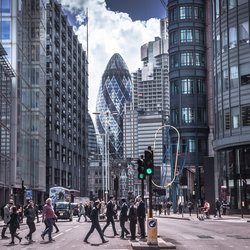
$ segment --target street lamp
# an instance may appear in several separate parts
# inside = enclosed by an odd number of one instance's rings
[[[104,143],[103,141],[104,147],[104,151],[105,169],[105,176],[106,174],[105,183],[105,191],[106,203],[108,200],[108,195],[110,188],[110,177],[109,160],[109,129],[110,115],[115,115],[119,113],[115,112],[111,112],[107,111],[105,112],[93,112],[94,115],[105,115],[106,117],[105,124],[104,128],[105,126]]]

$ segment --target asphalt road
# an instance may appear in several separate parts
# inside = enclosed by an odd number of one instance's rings
[[[210,219],[202,221],[197,220],[183,220],[164,218],[158,218],[158,231],[160,235],[165,241],[170,242],[176,245],[176,249],[181,250],[216,250],[214,249],[222,250],[226,250],[231,249],[235,250],[242,249],[250,249],[250,223],[243,221],[233,219],[231,220],[216,220]]]

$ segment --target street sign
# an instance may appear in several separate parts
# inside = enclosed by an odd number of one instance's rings
[[[158,245],[158,243],[157,236],[158,238],[157,231],[157,219],[153,218],[148,218],[147,223],[147,233],[148,231],[147,244],[150,245]]]
[[[26,190],[25,194],[26,200],[32,199],[32,190]]]

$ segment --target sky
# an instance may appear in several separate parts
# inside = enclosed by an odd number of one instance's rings
[[[135,72],[137,69],[142,67],[142,63],[140,59],[140,47],[149,41],[153,41],[156,36],[160,36],[160,26],[159,19],[165,17],[165,10],[160,0],[58,0],[62,5],[63,9],[68,16],[69,23],[74,26],[74,30],[80,43],[82,43],[83,49],[87,51],[86,13],[86,9],[88,14],[88,50],[89,72],[89,113],[91,114],[96,111],[96,101],[101,79],[106,67],[107,63],[114,53],[118,53],[122,56],[128,67],[130,72]]]

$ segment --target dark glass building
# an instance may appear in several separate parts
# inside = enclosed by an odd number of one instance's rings
[[[99,134],[105,134],[106,131],[109,135],[109,153],[111,158],[116,159],[123,159],[123,123],[124,107],[125,103],[131,101],[132,86],[131,81],[131,77],[127,66],[123,59],[120,55],[116,53],[112,56],[107,65],[102,77],[102,80],[98,95],[97,102],[96,110],[99,114],[96,119],[97,127]]]
[[[216,153],[215,164],[215,171],[216,189],[221,199],[225,199],[230,205],[231,209],[241,209],[248,213],[250,209],[250,98],[250,60],[249,31],[249,20],[250,16],[249,11],[250,5],[250,1],[246,0],[232,0],[224,1],[212,0],[213,12],[213,32],[214,50],[213,54],[214,80],[214,102],[215,124],[215,132],[214,149]]]
[[[190,197],[194,190],[196,193],[196,198],[204,198],[201,178],[203,170],[204,156],[208,156],[208,121],[207,98],[206,66],[205,57],[206,52],[205,39],[205,1],[201,0],[188,0],[184,1],[168,0],[169,34],[169,61],[170,101],[170,123],[179,130],[181,139],[180,152],[182,157],[185,156],[185,168],[187,168],[189,173],[194,173],[190,178],[189,188],[187,191],[187,197]],[[173,151],[175,147],[177,140],[176,135],[172,134]]]

